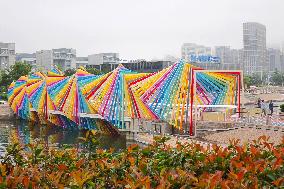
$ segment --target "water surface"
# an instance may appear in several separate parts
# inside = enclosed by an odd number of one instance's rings
[[[80,146],[80,141],[78,137],[85,137],[85,131],[74,129],[63,129],[59,127],[55,126],[49,126],[41,125],[25,121],[26,120],[16,120],[14,121],[0,121],[0,153],[4,153],[6,147],[11,141],[11,136],[16,139],[16,141],[22,144],[27,144],[32,142],[36,140],[42,140],[47,145],[57,148],[61,148],[65,145],[75,146],[76,147]],[[100,143],[100,147],[106,149],[113,148],[117,151],[125,148],[131,144],[135,141],[127,141],[124,135],[119,136],[99,135],[98,139]]]

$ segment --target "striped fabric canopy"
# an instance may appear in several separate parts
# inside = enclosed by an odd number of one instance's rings
[[[57,68],[52,69],[46,75],[40,72],[37,72],[28,76],[23,76],[9,86],[8,93],[9,98],[8,100],[14,112],[20,117],[24,119],[35,119],[31,112],[36,112],[39,118],[42,123],[49,123],[64,127],[76,127],[90,129],[107,129],[102,124],[98,124],[98,118],[105,120],[118,128],[125,128],[124,120],[127,118],[134,118],[148,120],[159,120],[164,121],[180,129],[184,129],[185,125],[192,124],[192,113],[194,105],[207,105],[202,108],[202,111],[212,111],[211,105],[239,105],[240,85],[240,72],[207,71],[193,66],[183,61],[180,61],[158,72],[152,73],[137,73],[130,70],[121,65],[111,72],[101,75],[94,75],[89,73],[83,68],[79,68],[74,75],[67,77]]]

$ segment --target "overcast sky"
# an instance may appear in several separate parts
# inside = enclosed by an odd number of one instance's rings
[[[189,42],[210,46],[223,45],[229,45],[234,48],[242,48],[242,22],[255,21],[267,26],[267,43],[275,45],[281,44],[284,39],[284,0],[278,0],[99,0],[0,0],[0,42],[16,42],[16,52],[35,52],[36,50],[57,48],[64,47],[77,49],[77,56],[85,56],[96,53],[105,52],[119,52],[121,58],[130,59],[143,58],[147,59],[156,58],[161,58],[169,54],[179,56],[182,43]]]

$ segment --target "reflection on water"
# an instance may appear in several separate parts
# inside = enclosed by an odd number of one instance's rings
[[[79,142],[78,137],[85,137],[85,131],[73,129],[63,129],[59,127],[52,126],[43,126],[24,121],[25,120],[18,120],[13,122],[0,122],[0,152],[3,153],[6,147],[10,141],[10,136],[13,134],[17,141],[22,144],[27,144],[37,139],[44,140],[45,144],[53,147],[60,148],[66,144],[74,146],[78,146]],[[126,140],[125,136],[114,136],[101,135],[97,138],[100,142],[101,148],[107,149],[112,147],[116,150],[125,149],[127,145],[134,143]]]

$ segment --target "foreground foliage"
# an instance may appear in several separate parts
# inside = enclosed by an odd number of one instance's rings
[[[268,139],[264,136],[255,141],[251,144],[243,145],[239,145],[237,141],[231,141],[231,145],[226,148],[222,148],[216,145],[212,145],[211,151],[198,144],[188,144],[182,145],[178,143],[176,148],[171,148],[165,144],[166,138],[156,138],[155,143],[143,149],[135,145],[129,146],[128,149],[114,153],[112,149],[108,150],[98,149],[98,142],[94,132],[88,132],[86,138],[83,138],[85,146],[85,150],[79,150],[75,148],[71,148],[62,150],[48,149],[42,144],[30,144],[26,146],[22,146],[17,143],[10,145],[7,150],[7,154],[3,157],[0,166],[0,187],[5,188],[108,188],[222,188],[280,188],[284,186],[284,168],[283,164],[284,152],[284,137],[281,145],[276,146],[268,142]]]

